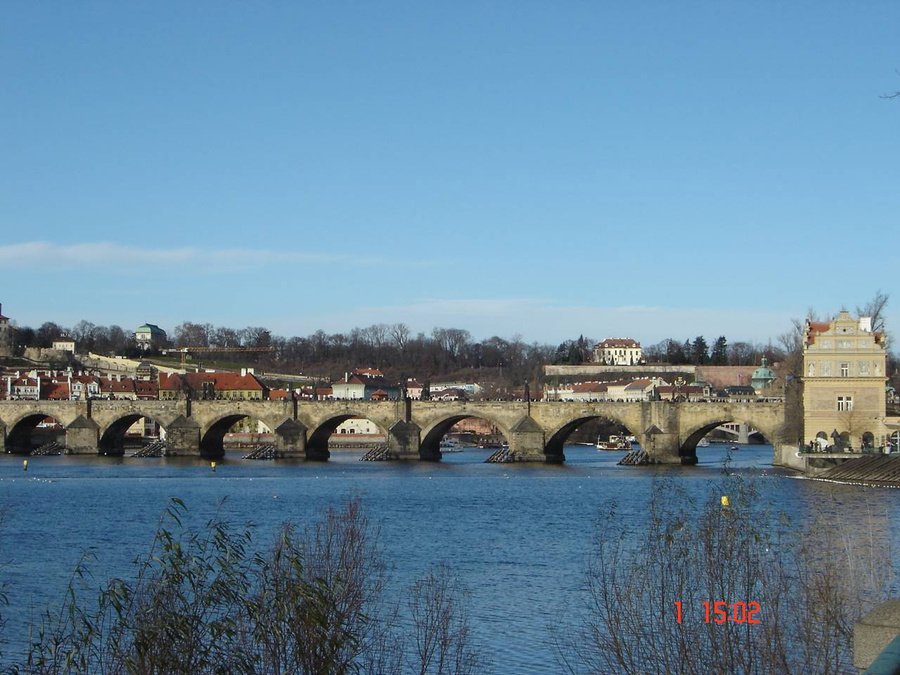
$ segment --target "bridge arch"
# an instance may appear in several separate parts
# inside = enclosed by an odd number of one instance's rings
[[[580,414],[552,430],[547,436],[546,447],[545,451],[549,458],[564,458],[563,448],[567,439],[582,425],[592,420],[605,420],[613,423],[623,428],[631,435],[638,437],[640,431],[632,428],[627,420],[613,412],[605,413]]]
[[[340,425],[348,420],[356,418],[363,418],[375,424],[381,434],[388,438],[388,431],[381,423],[362,411],[345,409],[338,413],[332,414],[312,425],[308,434],[306,442],[306,455],[309,460],[326,460],[330,457],[329,440]]]
[[[701,439],[716,428],[725,424],[734,423],[746,424],[749,428],[754,429],[767,441],[773,445],[777,444],[777,436],[778,430],[765,423],[761,424],[750,416],[723,413],[702,422],[692,424],[682,432],[679,450],[679,455],[684,463],[697,463],[696,448]]]
[[[140,419],[148,420],[164,432],[167,425],[154,416],[145,414],[141,412],[132,412],[121,416],[107,424],[100,434],[98,445],[99,455],[123,455],[125,451],[127,433]]]
[[[263,416],[258,416],[245,412],[235,411],[218,415],[204,426],[201,430],[199,450],[201,457],[212,458],[219,458],[225,455],[225,437],[236,423],[246,419],[256,420],[261,423],[268,429],[267,433],[273,435],[278,423]]]
[[[64,446],[65,442],[66,427],[64,423],[54,415],[40,411],[25,414],[12,421],[7,428],[5,448],[8,453],[27,454],[44,443],[56,440]]]
[[[440,459],[441,455],[440,446],[442,439],[457,423],[466,419],[480,419],[495,427],[509,444],[511,430],[506,425],[488,415],[471,412],[464,413],[445,415],[431,422],[421,433],[420,450],[420,457],[427,459]]]

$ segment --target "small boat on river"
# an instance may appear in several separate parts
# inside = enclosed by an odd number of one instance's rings
[[[463,448],[457,441],[451,440],[442,440],[439,448],[441,453],[451,453],[462,452]]]
[[[631,442],[628,437],[614,435],[610,435],[608,439],[605,442],[598,437],[596,445],[597,450],[620,451],[631,451]]]

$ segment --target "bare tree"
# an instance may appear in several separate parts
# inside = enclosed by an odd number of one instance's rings
[[[415,627],[414,640],[414,651],[410,664],[411,671],[424,675],[473,675],[484,670],[483,658],[473,645],[461,589],[458,581],[448,566],[441,564],[432,569],[426,577],[415,582],[410,589],[408,607]]]
[[[186,321],[174,328],[174,338],[176,347],[184,347],[193,346],[208,347],[214,330],[212,324],[198,324]]]
[[[390,325],[390,335],[393,340],[396,347],[401,353],[405,351],[406,346],[409,341],[411,334],[410,328],[403,322]]]
[[[386,579],[386,569],[377,533],[364,514],[359,499],[353,499],[342,510],[328,509],[322,519],[312,528],[299,535],[290,527],[285,528],[268,558],[262,559],[255,592],[249,604],[247,636],[259,649],[260,672],[285,673],[350,673],[362,655],[390,643],[383,634],[387,624],[381,622],[382,594]]]
[[[885,326],[885,309],[889,300],[889,295],[879,289],[873,298],[864,305],[856,308],[857,315],[861,317],[871,317],[873,331],[880,332],[884,330]]]
[[[887,522],[879,516],[854,522],[853,531],[840,531],[824,522],[792,525],[762,500],[755,483],[733,476],[712,487],[702,504],[695,503],[680,484],[665,480],[654,485],[647,522],[636,525],[642,528],[641,542],[634,546],[634,533],[614,532],[620,522],[605,508],[597,530],[595,547],[586,566],[584,606],[574,629],[564,623],[556,635],[558,659],[568,672],[705,675],[709,673],[766,675],[782,673],[836,675],[852,669],[852,625],[857,616],[884,600],[893,580]],[[723,507],[720,496],[729,495],[729,505]]]
[[[271,346],[272,337],[270,331],[264,327],[258,326],[249,326],[240,331],[243,346],[248,347],[266,348]]]
[[[240,346],[240,336],[238,331],[224,326],[220,326],[215,329],[212,334],[211,337],[214,346],[227,348]]]

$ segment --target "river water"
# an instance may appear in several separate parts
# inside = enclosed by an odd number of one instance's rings
[[[359,494],[371,519],[378,523],[397,585],[423,575],[431,564],[446,561],[469,590],[468,606],[473,633],[499,673],[542,673],[558,671],[548,629],[553,618],[567,613],[575,599],[595,523],[615,498],[623,527],[642,518],[655,476],[675,476],[691,494],[704,495],[711,482],[722,478],[725,445],[698,449],[699,465],[692,467],[617,467],[621,453],[596,451],[592,446],[567,446],[563,465],[500,465],[483,463],[490,451],[473,449],[446,455],[441,463],[359,462],[362,452],[336,451],[328,463],[250,461],[228,456],[214,471],[200,460],[73,457],[32,457],[23,473],[22,457],[0,456],[0,505],[6,516],[0,530],[0,561],[9,599],[5,650],[10,657],[22,652],[29,615],[60,599],[83,550],[93,549],[96,559],[91,565],[98,583],[110,575],[128,576],[130,560],[147,551],[163,511],[172,497],[183,499],[198,524],[213,514],[225,497],[224,513],[236,523],[255,522],[257,544],[264,548],[284,521],[309,522],[326,506],[339,504]],[[850,524],[862,513],[894,513],[900,504],[900,491],[844,486],[794,479],[789,472],[771,467],[771,446],[745,446],[732,454],[730,466],[736,472],[757,477],[764,492],[792,517],[801,519],[824,510]],[[897,527],[890,521],[891,536],[898,541]]]

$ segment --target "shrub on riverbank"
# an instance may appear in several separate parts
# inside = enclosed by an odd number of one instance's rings
[[[567,672],[708,675],[712,673],[767,675],[827,675],[852,672],[852,633],[855,619],[889,596],[896,578],[891,561],[889,525],[872,516],[849,531],[835,519],[815,518],[794,525],[761,500],[757,483],[732,475],[711,488],[702,504],[695,503],[678,481],[666,480],[654,484],[648,518],[641,536],[619,529],[624,520],[616,515],[615,504],[602,517],[584,577],[584,605],[576,621],[564,622],[556,634],[559,661]]]
[[[283,673],[318,674],[417,672],[441,675],[473,675],[484,670],[484,661],[471,639],[453,576],[441,567],[409,587],[409,621],[402,621],[400,607],[386,598],[387,569],[376,529],[368,520],[357,498],[340,510],[328,509],[315,525],[300,532],[288,524],[267,551],[253,553],[250,529],[236,529],[219,515],[199,531],[184,526],[185,505],[173,499],[149,553],[138,561],[134,580],[111,580],[93,604],[75,593],[84,570],[79,568],[59,611],[47,611],[33,632],[27,663],[13,667],[12,672],[42,673],[149,673],[170,675]]]

